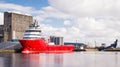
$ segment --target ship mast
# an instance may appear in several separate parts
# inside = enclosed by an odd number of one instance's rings
[[[33,20],[35,21],[28,27],[35,27],[35,28],[39,27],[37,20]]]

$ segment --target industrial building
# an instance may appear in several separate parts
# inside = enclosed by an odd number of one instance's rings
[[[4,39],[3,40],[3,36],[4,30],[3,32],[4,25],[0,25],[0,41],[1,43]]]
[[[63,45],[64,44],[63,39],[63,37],[51,36],[50,37],[50,42],[52,42],[57,45]]]
[[[21,14],[6,12],[4,12],[4,25],[0,25],[0,42],[5,42],[18,39],[22,39],[22,38],[24,34],[25,29],[29,27],[30,23],[31,25],[33,21],[33,17],[31,16]]]
[[[64,45],[70,45],[70,44],[75,46],[75,48],[81,48],[83,46],[87,46],[83,43],[75,43],[69,42],[65,42]]]

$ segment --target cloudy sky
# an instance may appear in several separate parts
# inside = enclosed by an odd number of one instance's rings
[[[106,43],[106,45],[108,45],[114,42],[115,38],[116,39],[120,40],[120,5],[120,0],[0,0],[0,24],[3,24],[3,13],[6,11],[12,12],[29,15],[33,16],[36,20],[37,19],[42,29],[44,35],[51,36],[49,35],[63,36],[65,42],[79,42],[83,43],[88,44],[91,46],[95,46],[95,44],[99,46],[102,43]],[[120,41],[118,43],[119,47],[120,42],[119,44]]]

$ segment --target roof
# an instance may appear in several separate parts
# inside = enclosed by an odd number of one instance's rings
[[[66,42],[63,44],[67,45],[71,44],[76,45],[86,45],[83,43],[76,43]]]

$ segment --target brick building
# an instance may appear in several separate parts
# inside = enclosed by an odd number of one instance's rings
[[[22,38],[24,34],[25,29],[29,27],[29,26],[33,21],[33,17],[31,16],[29,16],[21,14],[14,13],[4,12],[4,25],[0,25],[0,30],[1,34],[0,32],[1,37],[0,35],[0,41],[3,42],[4,42],[16,39],[22,39]]]

